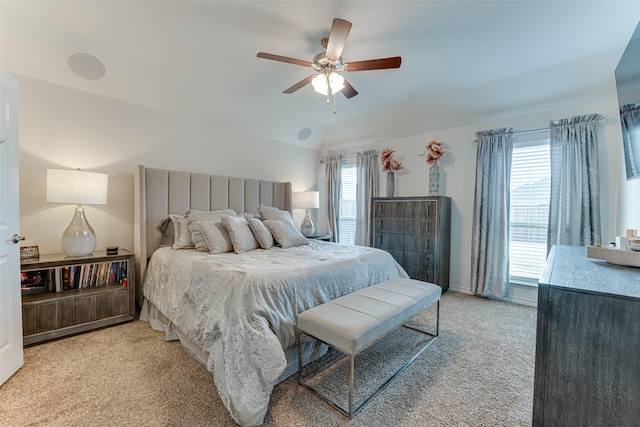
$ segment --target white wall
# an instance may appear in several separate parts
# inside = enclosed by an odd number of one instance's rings
[[[294,191],[322,188],[319,152],[245,134],[215,125],[65,88],[17,75],[20,85],[20,136],[21,234],[27,237],[23,245],[38,245],[42,253],[61,252],[60,237],[73,215],[73,206],[45,202],[45,172],[47,168],[79,168],[110,174],[108,205],[87,207],[87,215],[98,236],[98,249],[111,244],[130,249],[133,245],[133,167],[138,164],[154,167],[274,180],[292,180]],[[430,139],[442,140],[448,152],[441,169],[441,194],[452,197],[451,289],[466,292],[470,291],[470,248],[476,148],[473,139],[476,131],[509,126],[522,130],[548,127],[549,120],[599,112],[609,119],[602,129],[601,172],[601,203],[603,243],[613,239],[627,228],[640,228],[640,180],[626,182],[622,165],[622,148],[615,90],[612,86],[610,99],[532,114],[522,115],[427,133],[344,148],[340,152],[349,153],[371,148],[380,149],[388,146],[396,149],[398,158],[406,167],[396,175],[396,196],[419,196],[428,194],[428,167],[420,155]],[[314,219],[318,230],[323,232],[327,225],[318,210]],[[299,223],[302,219],[303,211],[297,210],[293,213]],[[531,299],[536,295],[514,295],[515,299]],[[384,192],[386,178],[381,174],[380,187]]]
[[[581,103],[571,107],[506,118],[385,141],[372,141],[368,146],[344,147],[338,151],[347,154],[371,148],[380,150],[388,146],[397,149],[396,158],[404,164],[404,168],[395,174],[395,196],[428,196],[428,167],[422,154],[426,143],[433,139],[442,141],[447,151],[446,157],[441,161],[440,194],[452,198],[451,262],[450,289],[470,293],[472,220],[475,182],[476,145],[474,141],[475,132],[495,128],[512,127],[517,131],[544,128],[548,127],[551,120],[598,112],[607,117],[607,124],[603,126],[600,135],[601,141],[600,162],[601,213],[603,242],[607,242],[626,226],[617,222],[617,204],[622,203],[626,212],[620,215],[620,221],[627,223],[638,222],[638,213],[633,213],[621,200],[617,200],[616,193],[622,162],[622,146],[615,88],[611,87],[612,99],[585,104]],[[536,289],[516,287],[510,298],[519,302],[536,302]],[[380,195],[385,196],[386,177],[380,172]],[[637,195],[632,203],[638,206]],[[634,198],[627,194],[623,198]]]
[[[625,229],[632,229],[640,230],[640,179],[626,181],[624,170],[624,166],[620,166],[622,171],[619,175],[620,184],[617,194],[619,208],[616,227],[619,236],[625,236]]]
[[[140,164],[150,167],[173,169],[268,180],[291,181],[294,192],[316,187],[319,155],[316,151],[250,135],[186,117],[180,117],[143,107],[50,84],[18,75],[19,85],[20,183],[21,234],[27,237],[23,245],[38,245],[41,253],[61,253],[60,237],[73,215],[74,206],[46,202],[46,168],[81,169],[109,174],[109,189],[107,205],[86,206],[86,214],[97,235],[97,248],[101,249],[110,244],[133,250],[133,166]],[[296,209],[294,218],[300,223],[304,212]]]

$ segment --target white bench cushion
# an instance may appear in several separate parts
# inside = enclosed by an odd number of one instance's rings
[[[354,292],[310,309],[300,314],[298,318],[298,328],[305,333],[319,339],[345,354],[354,355],[373,342],[440,299],[442,291],[441,286],[412,279],[393,279],[388,281]]]

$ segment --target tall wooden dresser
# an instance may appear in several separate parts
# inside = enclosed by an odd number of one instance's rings
[[[451,198],[442,196],[431,196],[427,197],[397,197],[393,198],[379,197],[372,199],[371,217],[371,246],[388,251],[413,279],[434,283],[442,287],[443,291],[447,290],[449,285],[450,236],[451,224]]]

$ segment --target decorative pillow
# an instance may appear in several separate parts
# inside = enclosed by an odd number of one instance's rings
[[[196,243],[196,250],[203,252],[208,252],[215,254],[230,252],[234,249],[229,235],[221,221],[205,221],[192,221],[188,224],[193,236],[193,231],[198,231],[203,240],[204,243]]]
[[[160,246],[163,247],[172,247],[174,240],[174,227],[171,219],[167,216],[160,224],[156,229],[162,233],[162,238]]]
[[[271,233],[263,223],[260,219],[252,218],[248,220],[248,224],[255,238],[259,244],[262,249],[269,249],[274,245],[273,237]]]
[[[274,220],[289,221],[292,225],[294,224],[290,212],[279,209],[275,207],[270,207],[262,205],[258,205],[258,211],[263,220]]]
[[[210,251],[208,244],[199,227],[192,223],[199,221],[212,221],[220,224],[223,235],[227,235],[226,238],[228,241],[228,235],[222,224],[221,217],[224,215],[236,216],[236,212],[230,209],[225,210],[207,211],[202,211],[192,210],[186,213],[186,217],[189,224],[189,229],[191,233],[191,237],[193,244],[197,250],[203,252]]]
[[[167,228],[173,228],[173,249],[192,249],[195,247],[191,237],[191,234],[186,216],[184,215],[169,215],[172,225],[172,227]]]
[[[249,213],[245,212],[243,215],[246,220],[248,221],[251,219],[257,219],[261,220],[262,219],[259,213]]]
[[[229,235],[233,248],[236,253],[241,253],[256,249],[260,246],[258,244],[245,218],[225,215],[226,216],[222,216],[222,223]]]
[[[280,244],[282,248],[287,248],[305,245],[309,244],[308,240],[296,229],[292,222],[285,220],[286,221],[278,220],[264,220],[263,222],[272,234],[275,240]]]
[[[216,221],[221,222],[221,216],[225,215],[236,216],[236,212],[232,209],[221,209],[223,210],[205,211],[195,210],[191,210],[186,213],[186,217],[191,220],[197,220]]]

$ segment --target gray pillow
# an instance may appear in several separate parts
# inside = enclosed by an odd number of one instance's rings
[[[175,215],[173,214],[169,216],[172,225],[168,228],[173,228],[173,249],[192,249],[196,246],[193,243],[191,236],[191,233],[187,219],[185,215]]]
[[[249,226],[255,238],[259,244],[262,249],[269,249],[274,245],[273,237],[271,233],[266,227],[260,219],[252,218],[248,220]]]
[[[263,220],[274,220],[289,221],[293,226],[293,220],[290,212],[278,209],[279,208],[260,205],[258,207],[258,211],[260,215]]]
[[[162,238],[160,246],[163,247],[172,247],[174,240],[174,227],[171,219],[167,216],[160,224],[156,229],[162,233]]]
[[[192,232],[197,229],[202,237],[204,243],[200,243],[196,242],[196,250],[203,252],[209,252],[213,254],[224,253],[232,251],[233,247],[230,237],[222,222],[214,221],[191,221],[189,225]]]
[[[230,241],[227,232],[222,224],[221,217],[224,215],[236,216],[236,212],[230,209],[225,210],[205,211],[190,210],[186,215],[193,244],[198,251],[205,252],[210,250],[208,243],[203,235],[199,226],[193,223],[200,221],[212,221],[217,223],[220,225],[221,233],[226,236],[226,240]],[[227,252],[233,250],[230,247]],[[218,254],[222,252],[214,252]]]
[[[293,222],[278,220],[264,220],[263,222],[272,234],[275,240],[280,244],[282,248],[287,248],[300,246],[309,244],[309,241],[294,227]]]
[[[246,220],[247,218],[247,221],[251,219],[257,219],[261,220],[262,219],[259,213],[246,213],[245,211],[244,216]]]
[[[229,235],[233,248],[236,253],[241,253],[256,249],[259,247],[258,243],[248,224],[246,219],[243,217],[239,217],[224,215],[222,218],[222,222]]]

